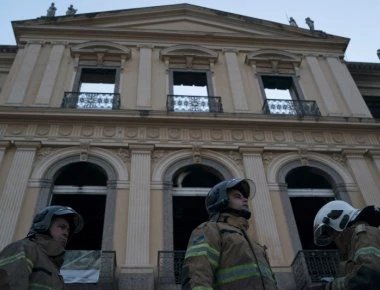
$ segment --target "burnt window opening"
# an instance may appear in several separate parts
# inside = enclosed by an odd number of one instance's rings
[[[106,197],[105,195],[77,194],[54,194],[51,201],[51,205],[55,205],[70,206],[79,213],[80,213],[84,221],[84,225],[82,231],[73,235],[66,248],[68,250],[101,250],[103,230],[105,209]]]
[[[84,221],[84,226],[81,232],[73,236],[67,247],[68,250],[101,250],[106,200],[107,182],[108,178],[106,172],[99,166],[89,162],[77,162],[66,165],[57,172],[54,184],[53,193],[50,204],[57,205],[70,206],[82,216]]]
[[[332,189],[330,177],[325,174],[322,171],[312,167],[305,166],[301,166],[294,169],[289,172],[285,180],[289,188],[305,188],[326,189]]]
[[[191,165],[184,168],[175,174],[173,178],[173,187],[201,187],[210,188],[221,181],[222,177],[216,172],[211,168],[206,166],[200,165]]]
[[[380,96],[363,96],[363,98],[367,106],[370,111],[373,118],[378,119],[380,118]]]
[[[261,77],[264,89],[266,99],[296,100],[299,99],[296,88],[295,87],[294,82],[292,77],[278,76],[269,76],[263,75]]]
[[[200,96],[209,96],[208,77],[206,72],[182,71],[172,71],[172,94],[175,95]]]
[[[116,69],[82,68],[79,83],[78,91],[81,92],[104,93],[114,93],[116,84]]]
[[[191,233],[198,225],[208,220],[208,214],[205,205],[205,196],[195,196],[173,196],[173,236],[174,250],[186,250]],[[173,178],[173,187],[180,188],[190,188],[190,193],[192,188],[204,188],[208,190],[206,192],[215,185],[223,180],[223,176],[214,169],[203,165],[195,164],[183,168],[176,173]]]
[[[293,189],[304,189],[303,193],[290,196],[290,200],[301,244],[304,250],[323,249],[336,249],[336,245],[333,243],[325,247],[320,247],[314,244],[314,235],[313,231],[314,225],[314,218],[321,207],[330,201],[335,199],[332,189],[333,189],[333,181],[329,175],[317,168],[306,166],[302,166],[294,169],[289,172],[285,179],[289,192]],[[323,194],[319,196],[313,193],[314,188]]]
[[[97,186],[107,186],[107,176],[104,170],[100,167],[94,164],[87,162],[78,162],[76,163],[72,163],[62,168],[57,177],[55,181],[55,185],[70,185],[79,186],[79,187],[88,185]]]

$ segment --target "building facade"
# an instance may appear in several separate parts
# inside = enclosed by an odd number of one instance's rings
[[[359,208],[371,204],[380,205],[380,133],[379,128],[380,64],[346,63],[343,59],[349,40],[317,30],[310,30],[186,4],[174,5],[33,19],[12,22],[18,46],[0,46],[0,248],[25,236],[36,211],[50,204],[69,204],[85,217],[85,228],[71,246],[73,258],[82,257],[82,269],[98,271],[98,281],[110,289],[177,289],[180,272],[180,256],[194,227],[208,218],[204,208],[204,198],[210,188],[221,180],[237,177],[248,177],[256,183],[257,193],[250,205],[253,215],[250,224],[250,236],[268,248],[269,259],[281,289],[299,289],[313,282],[311,268],[300,283],[298,265],[305,266],[305,253],[321,251],[312,243],[312,221],[319,208],[331,199],[342,199]],[[93,279],[90,274],[81,279],[71,281],[73,288]],[[83,257],[93,257],[91,266]]]

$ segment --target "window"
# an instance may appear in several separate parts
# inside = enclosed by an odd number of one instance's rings
[[[368,107],[371,113],[373,118],[380,118],[380,96],[363,96],[364,100]]]
[[[167,102],[168,111],[181,112],[222,112],[222,107],[220,97],[214,96],[211,74],[218,55],[215,51],[209,49],[204,47],[191,45],[178,45],[163,49],[160,53],[160,58],[164,61],[169,73],[169,92]]]
[[[130,49],[118,44],[110,42],[94,41],[77,44],[70,48],[74,66],[77,72],[76,74],[72,92],[65,92],[62,104],[62,108],[91,109],[118,109],[120,105],[119,82],[121,70],[124,68],[126,60],[130,58],[131,54]]]
[[[83,68],[80,74],[80,78],[78,84],[78,94],[76,107],[79,109],[112,109],[114,105],[115,92],[116,84],[116,69],[92,68]]]

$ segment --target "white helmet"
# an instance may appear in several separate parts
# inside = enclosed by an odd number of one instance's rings
[[[319,246],[325,246],[331,243],[337,235],[338,233],[343,231],[347,227],[348,223],[354,220],[359,216],[360,210],[353,207],[346,202],[339,200],[334,200],[324,205],[318,212],[314,220],[314,243]]]

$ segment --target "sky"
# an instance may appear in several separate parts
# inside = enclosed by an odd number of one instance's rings
[[[77,10],[77,14],[155,6],[186,3],[271,21],[287,24],[290,17],[294,18],[299,27],[308,29],[304,19],[309,16],[314,22],[315,30],[321,30],[329,34],[349,38],[350,40],[345,56],[345,61],[370,62],[380,62],[377,52],[380,47],[380,26],[379,22],[380,0],[363,0],[359,1],[337,0],[266,0],[262,1],[248,0],[184,0],[180,1],[152,0],[34,0],[13,0],[3,1],[0,13],[0,45],[16,45],[12,28],[11,21],[19,20],[34,19],[42,16],[46,16],[46,12],[53,1],[57,9],[56,16],[65,15],[67,8],[72,4]]]

